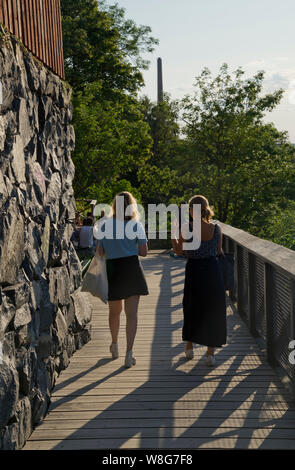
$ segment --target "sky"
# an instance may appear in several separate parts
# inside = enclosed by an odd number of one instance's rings
[[[146,56],[151,62],[149,71],[144,72],[145,86],[143,93],[155,102],[157,95],[157,58],[161,57],[163,61],[164,89],[173,99],[178,99],[191,92],[195,77],[207,66],[215,75],[221,65],[226,62],[232,71],[241,66],[245,71],[247,77],[252,76],[259,70],[265,70],[265,92],[271,92],[282,87],[285,91],[284,97],[279,107],[266,117],[266,121],[274,123],[278,129],[288,131],[290,139],[295,144],[295,0],[120,0],[109,0],[108,3],[117,3],[126,10],[126,18],[132,19],[138,24],[151,26],[153,34],[160,42],[153,53]]]

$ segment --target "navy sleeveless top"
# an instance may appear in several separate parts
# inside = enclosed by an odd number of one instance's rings
[[[221,231],[219,224],[215,224],[214,235],[212,239],[208,241],[201,241],[201,244],[198,250],[189,250],[184,252],[187,258],[190,259],[203,259],[212,257],[216,257],[218,253],[218,246],[219,238]]]

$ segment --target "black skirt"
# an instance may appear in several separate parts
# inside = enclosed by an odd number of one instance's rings
[[[184,294],[183,301],[184,322],[183,327],[183,340],[210,347],[220,347],[226,343],[226,303],[224,283],[222,275],[217,258],[211,257],[204,259],[189,259],[186,266]]]
[[[148,295],[149,293],[148,288],[142,266],[137,255],[128,257],[107,260],[106,263],[108,282],[108,301],[115,301],[125,299],[134,296]]]

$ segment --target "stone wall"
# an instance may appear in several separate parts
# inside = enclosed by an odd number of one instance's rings
[[[36,424],[40,423],[46,414],[50,400],[51,391],[60,372],[67,367],[72,354],[90,339],[91,309],[84,294],[79,291],[81,280],[81,266],[71,241],[73,226],[71,222],[75,216],[75,204],[72,185],[75,169],[70,155],[74,147],[74,134],[72,126],[71,91],[68,86],[36,60],[13,38],[6,34],[0,24],[0,78],[3,94],[3,102],[0,106],[0,449],[18,449],[22,447]]]

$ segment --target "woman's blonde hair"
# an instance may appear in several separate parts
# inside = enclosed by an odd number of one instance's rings
[[[190,199],[189,204],[189,209],[193,208],[194,205],[201,205],[201,219],[207,222],[210,222],[211,218],[214,216],[214,212],[212,208],[210,207],[209,202],[204,196],[199,195],[195,195]]]
[[[139,218],[139,214],[136,200],[132,194],[126,191],[125,191],[116,195],[113,201],[112,207],[113,217],[119,219],[128,221],[133,219],[138,220]],[[118,204],[119,200],[121,200],[117,198],[122,198],[123,202],[123,205]]]

